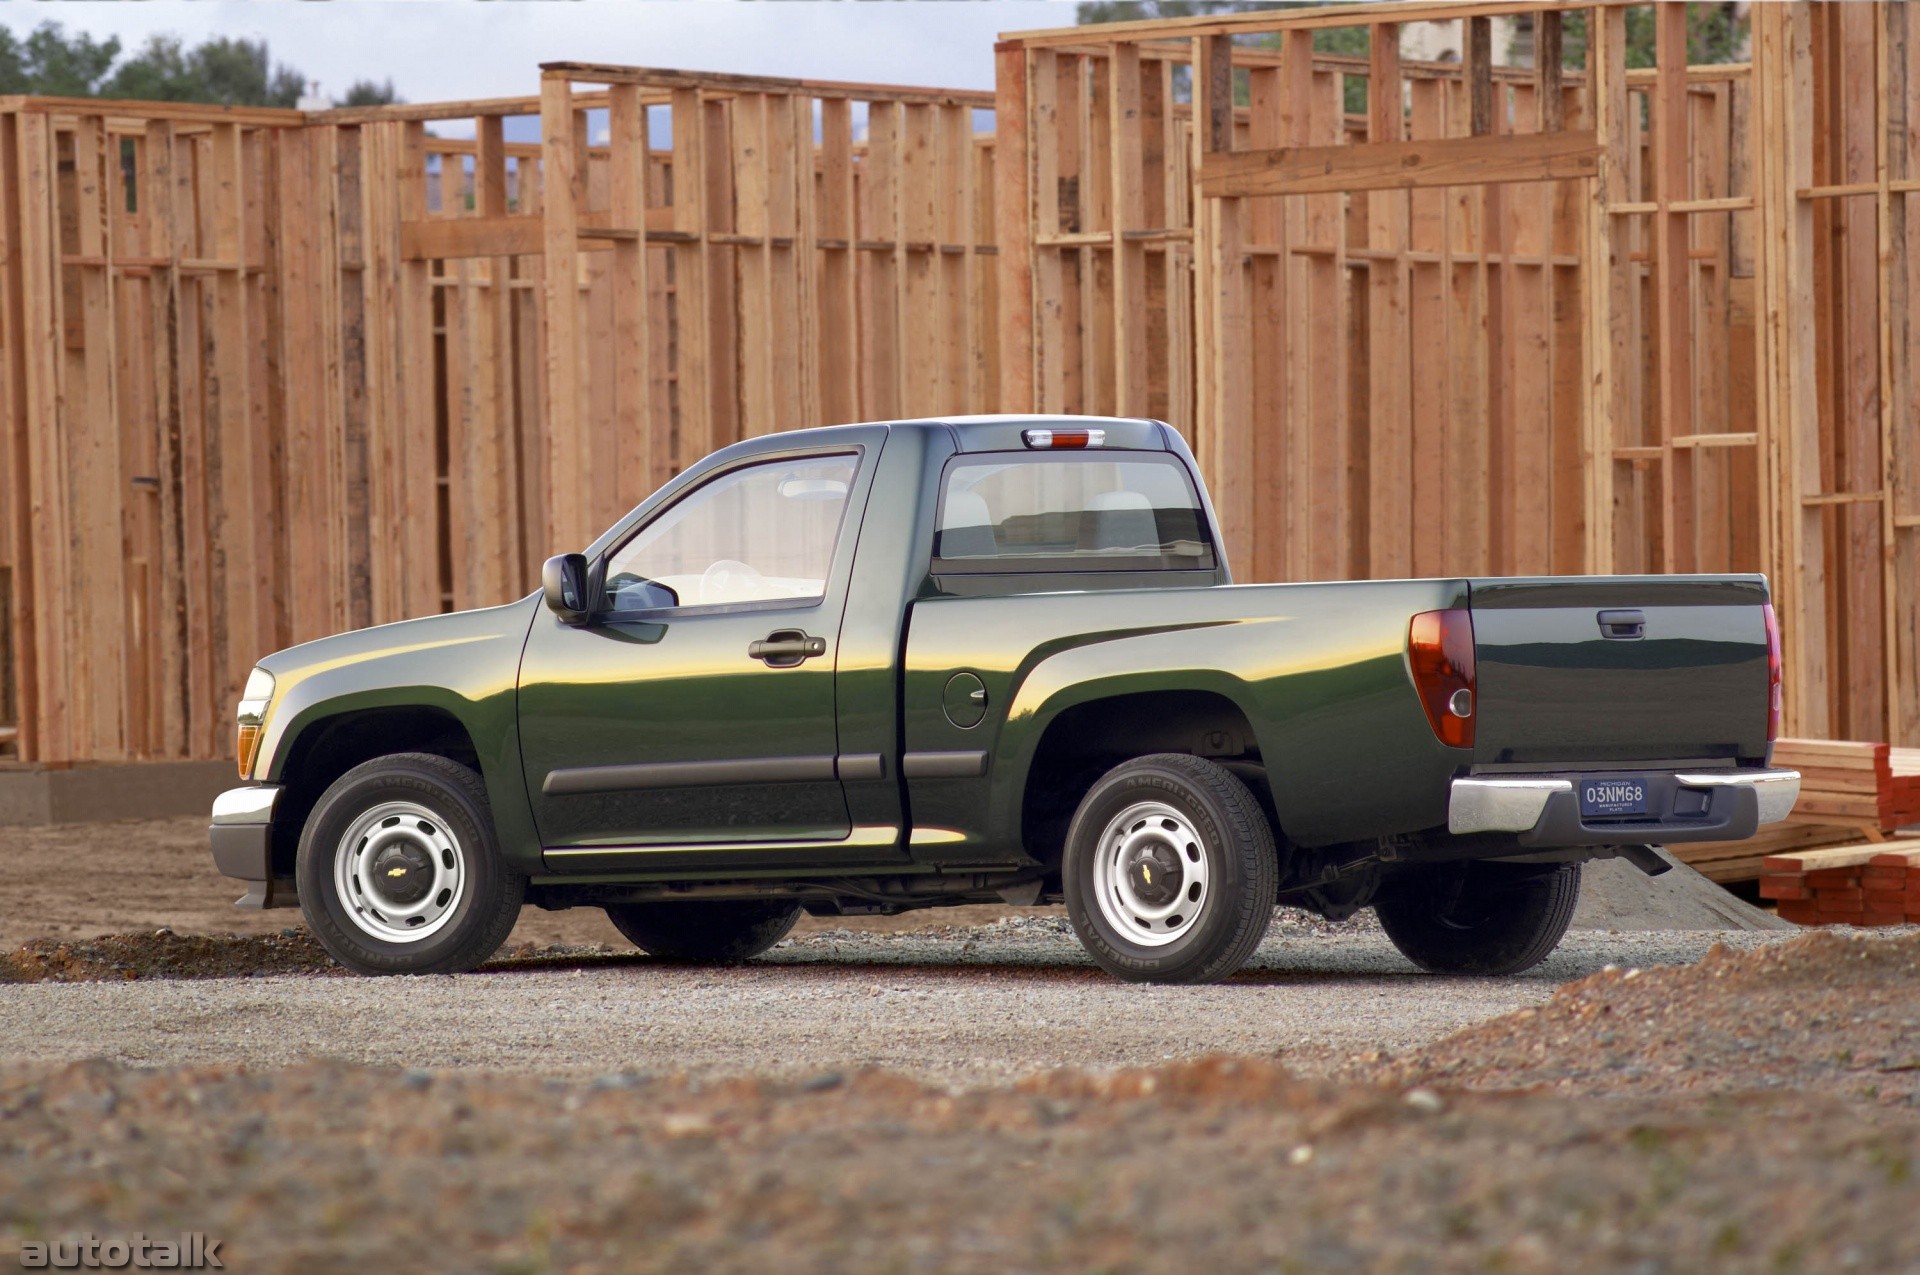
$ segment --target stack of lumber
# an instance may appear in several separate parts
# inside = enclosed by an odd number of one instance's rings
[[[1770,857],[1857,844],[1868,840],[1867,832],[1855,827],[1785,822],[1764,827],[1752,838],[1740,841],[1716,841],[1675,844],[1665,847],[1671,855],[1717,883],[1724,884],[1754,880],[1762,875],[1764,861]]]
[[[1885,840],[1901,827],[1920,823],[1920,749],[1890,747],[1886,743],[1789,739],[1776,742],[1771,764],[1800,771],[1803,788],[1788,821],[1765,828],[1746,841],[1693,843],[1669,847],[1673,855],[1720,884],[1761,877],[1766,859],[1795,853]]]
[[[1920,923],[1920,838],[1895,842],[1767,857],[1760,881],[1760,896],[1775,901],[1780,917],[1802,925],[1837,924],[1879,926]]]
[[[1834,824],[1889,830],[1920,821],[1920,749],[1894,748],[1885,743],[1783,739],[1776,743],[1772,764],[1802,772],[1802,787],[1791,820],[1799,823]]]

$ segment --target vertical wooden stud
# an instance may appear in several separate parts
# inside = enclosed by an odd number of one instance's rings
[[[586,495],[589,488],[579,355],[580,329],[579,299],[578,188],[582,175],[576,172],[575,116],[571,85],[562,74],[548,73],[542,79],[542,203],[545,280],[545,371],[547,450],[547,539],[554,552],[583,550],[592,538]]]
[[[1601,150],[1600,170],[1593,183],[1586,209],[1587,249],[1585,364],[1588,387],[1586,434],[1582,460],[1588,478],[1586,571],[1602,575],[1614,570],[1614,447],[1627,418],[1627,385],[1633,352],[1628,340],[1628,280],[1631,269],[1624,218],[1615,218],[1610,205],[1628,200],[1628,151],[1634,131],[1627,109],[1624,11],[1610,6],[1589,10],[1588,90],[1592,104],[1590,113]]]
[[[1000,411],[1029,412],[1035,409],[1035,380],[1033,254],[1034,213],[1030,144],[1034,122],[1030,117],[1029,85],[1032,59],[1023,45],[1013,42],[995,45],[995,170],[997,263]]]
[[[1379,190],[1367,193],[1370,253],[1368,264],[1369,476],[1365,569],[1373,578],[1397,578],[1412,575],[1412,544],[1415,533],[1410,500],[1414,463],[1412,440],[1406,247],[1410,196],[1406,191]],[[1398,23],[1381,23],[1371,26],[1368,95],[1368,141],[1375,143],[1402,141],[1404,114]]]

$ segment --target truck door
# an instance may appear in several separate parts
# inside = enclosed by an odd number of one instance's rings
[[[866,446],[748,456],[720,467],[641,522],[604,553],[605,614],[576,627],[545,611],[534,622],[523,660],[518,701],[524,769],[536,822],[553,867],[600,867],[600,848],[656,848],[847,839],[851,821],[841,784],[835,713],[836,654],[860,512],[880,439]]]

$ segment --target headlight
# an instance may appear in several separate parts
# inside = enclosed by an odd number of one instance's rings
[[[251,777],[266,712],[274,690],[274,677],[263,669],[255,667],[251,672],[243,690],[237,713],[238,733],[236,753],[240,779],[245,780]]]

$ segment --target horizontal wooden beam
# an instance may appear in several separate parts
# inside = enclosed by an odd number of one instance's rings
[[[478,117],[539,116],[540,98],[534,95],[426,103],[336,108],[306,113],[309,124],[354,125],[384,121],[435,122],[473,119]],[[605,93],[579,93],[572,97],[578,110],[607,107],[609,99]]]
[[[500,218],[452,218],[402,222],[401,227],[401,257],[408,261],[529,255],[543,252],[544,220],[537,216],[511,216]]]
[[[1881,183],[1869,181],[1835,185],[1806,187],[1796,190],[1796,196],[1800,199],[1812,199],[1877,195],[1881,189]],[[1910,193],[1920,190],[1920,180],[1887,181],[1886,188],[1889,193]]]
[[[1150,19],[1089,26],[1041,29],[1002,33],[1001,40],[1033,48],[1067,45],[1088,41],[1251,34],[1282,31],[1364,26],[1377,22],[1452,21],[1466,16],[1499,17],[1553,10],[1592,8],[1592,0],[1480,0],[1474,3],[1444,0],[1439,3],[1368,3],[1285,10],[1262,9],[1246,12],[1202,15],[1190,18]]]
[[[463,259],[545,254],[543,219],[538,216],[516,215],[504,217],[441,217],[401,222],[401,256],[408,261]],[[805,242],[823,251],[896,252],[989,256],[997,255],[997,246],[926,241],[862,240],[816,237],[807,242],[791,236],[763,236],[714,231],[699,233],[674,230],[671,206],[646,209],[646,240],[650,243],[707,243],[733,246],[790,248]],[[580,251],[606,250],[618,242],[633,242],[639,235],[637,228],[612,226],[610,211],[603,209],[579,213],[577,231]],[[64,264],[107,264],[106,260],[68,258]],[[170,258],[152,258],[151,263],[170,264]]]
[[[1703,91],[1719,85],[1751,78],[1751,63],[1706,63],[1687,67],[1686,83]],[[1098,24],[1076,29],[1085,34],[1086,43],[1050,45],[1056,52],[1102,58],[1110,56],[1115,45],[1131,42],[1117,36],[1102,44],[1114,24]],[[1134,40],[1144,60],[1186,63],[1191,60],[1191,39]],[[1313,71],[1366,77],[1370,71],[1368,56],[1314,52]],[[1464,66],[1458,61],[1423,61],[1408,59],[1401,63],[1404,78],[1461,80]],[[1275,49],[1237,44],[1232,54],[1235,68],[1284,65],[1284,54]],[[1490,68],[1494,80],[1531,84],[1536,81],[1535,67],[1497,64]],[[1655,68],[1633,68],[1626,71],[1626,83],[1633,88],[1652,87],[1656,76]],[[1573,87],[1586,84],[1586,75],[1580,70],[1568,69],[1563,73],[1562,86]],[[1007,47],[1020,48],[1017,41]]]
[[[1706,199],[1677,200],[1662,204],[1650,201],[1610,204],[1606,212],[1617,216],[1653,214],[1661,211],[1686,214],[1749,211],[1755,207],[1752,196],[1736,196]]]
[[[1872,503],[1877,503],[1885,498],[1884,491],[1877,490],[1869,492],[1841,492],[1816,494],[1803,496],[1801,502],[1803,506],[1827,506]]]
[[[989,90],[971,90],[802,79],[565,61],[540,64],[543,76],[575,82],[610,84],[633,84],[644,88],[693,89],[716,94],[739,93],[770,93],[802,96],[943,105],[967,105],[991,109],[995,94]]]
[[[543,220],[540,216],[515,215],[495,218],[467,217],[407,221],[401,224],[401,257],[411,261],[543,254]],[[612,242],[636,237],[637,229],[613,227],[609,210],[601,209],[579,213],[578,228],[583,250],[610,247]],[[647,208],[647,229],[651,238],[672,232],[672,207]]]
[[[294,109],[221,105],[199,103],[139,101],[107,98],[83,98],[23,96],[9,99],[9,108],[41,114],[106,117],[279,127],[296,127],[306,124],[308,113]]]
[[[1200,169],[1201,193],[1216,197],[1246,197],[1559,180],[1595,176],[1601,152],[1593,130],[1424,140],[1234,152],[1208,156]]]

